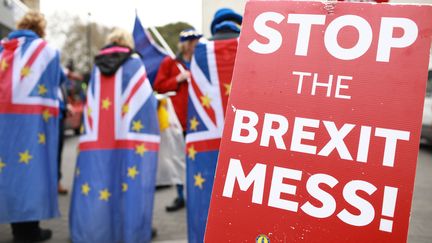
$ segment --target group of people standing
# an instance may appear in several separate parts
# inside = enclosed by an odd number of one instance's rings
[[[88,86],[87,101],[83,116],[83,129],[80,141],[70,213],[71,241],[76,242],[149,242],[156,232],[152,227],[152,216],[159,144],[159,122],[157,118],[157,101],[152,92],[164,93],[174,91],[175,95],[170,97],[185,137],[188,130],[188,89],[193,76],[190,71],[194,50],[202,35],[193,29],[183,30],[179,36],[179,53],[175,58],[167,57],[162,61],[153,86],[149,84],[141,57],[134,50],[134,42],[130,33],[116,28],[107,38],[107,42],[95,58],[95,66]],[[60,89],[63,78],[59,52],[49,46],[44,39],[46,21],[41,13],[30,11],[20,20],[15,31],[11,32],[1,43],[0,48],[0,224],[11,223],[14,239],[19,242],[37,242],[52,238],[52,231],[40,228],[39,221],[59,216],[57,197],[59,187],[58,155],[61,108],[65,104]],[[216,14],[211,26],[213,36],[210,40],[221,40],[238,38],[242,17],[230,9],[221,9]],[[170,212],[185,208],[184,183],[177,183],[177,199],[165,209]]]

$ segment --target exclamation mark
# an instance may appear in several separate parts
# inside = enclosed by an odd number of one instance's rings
[[[398,190],[398,188],[386,186],[385,185],[384,192],[382,211],[382,216],[393,218],[394,216],[395,209]],[[379,229],[382,231],[388,232],[392,232],[393,220],[391,219],[387,219],[381,218],[380,223]]]

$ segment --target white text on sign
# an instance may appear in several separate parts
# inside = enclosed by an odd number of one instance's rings
[[[341,125],[331,121],[323,121],[315,119],[296,117],[292,119],[292,135],[289,139],[291,148],[287,148],[284,136],[289,132],[290,124],[287,117],[277,114],[266,113],[262,118],[262,130],[258,130],[257,126],[260,121],[258,114],[248,110],[236,109],[232,132],[231,141],[246,144],[251,144],[259,141],[259,145],[263,147],[270,147],[271,142],[278,149],[313,155],[328,156],[335,150],[341,159],[367,163],[371,139],[384,139],[385,143],[383,152],[382,165],[388,167],[394,167],[398,142],[409,141],[411,132],[401,130],[360,125],[346,123]],[[229,164],[222,196],[232,198],[236,181],[241,191],[247,191],[253,185],[252,203],[262,204],[266,177],[267,164],[256,163],[252,170],[245,176],[240,160],[231,157]],[[371,183],[363,180],[353,180],[346,183],[343,187],[343,197],[346,202],[359,210],[360,214],[355,215],[344,209],[337,213],[338,218],[349,225],[358,226],[365,226],[371,223],[375,217],[375,207],[369,202],[356,194],[359,190],[371,195],[379,189]],[[326,218],[332,216],[336,210],[336,202],[333,196],[320,188],[321,183],[333,188],[340,183],[338,179],[330,175],[322,173],[317,173],[309,177],[306,182],[307,193],[322,203],[322,207],[316,207],[308,201],[299,207],[304,213],[317,218]],[[268,206],[298,213],[299,203],[291,200],[283,199],[280,195],[285,194],[296,195],[296,185],[286,183],[284,179],[302,181],[303,171],[275,166],[273,170]],[[380,231],[392,232],[393,221],[389,218],[393,217],[395,211],[398,188],[386,185],[383,189],[382,216],[389,217],[380,219]],[[344,141],[345,137],[355,129],[359,129],[358,146],[356,151],[350,151]],[[322,124],[331,139],[320,149],[313,143],[316,135],[323,137],[322,130],[318,129]]]
[[[348,160],[354,160],[352,151],[349,151],[343,139],[355,129],[360,129],[360,135],[358,139],[358,144],[356,161],[366,163],[368,157],[370,142],[372,138],[385,139],[384,154],[382,161],[383,166],[394,167],[395,155],[398,141],[409,141],[410,132],[400,130],[384,128],[373,128],[369,126],[360,126],[348,123],[344,124],[338,129],[335,123],[331,121],[321,121],[317,119],[294,117],[292,127],[292,136],[289,140],[291,145],[289,149],[290,151],[314,155],[328,156],[336,149],[341,159]],[[269,147],[272,139],[277,149],[288,150],[283,137],[288,132],[289,124],[287,117],[277,114],[266,113],[263,118],[263,126],[261,131],[258,131],[256,127],[259,121],[258,115],[252,111],[237,109],[235,115],[234,123],[232,132],[231,141],[247,144],[251,144],[258,140],[258,135],[260,135],[260,146]],[[314,141],[316,133],[314,129],[318,132],[322,132],[322,130],[317,130],[322,124],[330,137],[326,145],[318,151],[317,146],[304,143],[304,141]],[[324,134],[316,134],[321,138]]]
[[[337,213],[337,217],[342,221],[350,225],[359,227],[368,225],[374,220],[376,212],[374,207],[370,202],[357,195],[361,191],[370,195],[374,194],[377,190],[375,186],[367,181],[359,180],[353,180],[343,185],[343,197],[347,203],[359,210],[360,214],[352,214],[349,210],[344,209]],[[232,198],[236,181],[241,191],[247,191],[253,184],[252,193],[252,202],[258,204],[262,204],[263,200],[267,166],[266,164],[257,163],[246,176],[239,160],[231,158],[229,162],[229,166],[223,190],[223,197]],[[306,185],[307,192],[315,199],[321,202],[321,208],[308,201],[301,205],[300,209],[309,216],[317,218],[326,218],[332,216],[336,211],[336,201],[331,194],[321,189],[319,186],[324,184],[332,188],[340,184],[338,180],[332,176],[324,173],[312,174],[307,180]],[[298,170],[274,166],[273,171],[273,176],[271,180],[271,188],[269,193],[268,206],[277,208],[297,213],[299,206],[299,202],[283,198],[281,194],[287,194],[295,196],[297,187],[294,182],[290,184],[286,183],[286,178],[295,181],[301,181],[303,172]],[[384,186],[382,209],[382,216],[388,218],[381,218],[379,229],[386,232],[392,232],[393,221],[391,219],[394,215],[398,190],[396,187]]]
[[[374,38],[372,28],[368,21],[360,16],[352,15],[344,15],[334,19],[328,24],[324,34],[324,44],[327,52],[337,59],[344,60],[353,60],[358,58],[365,54],[371,46]],[[389,62],[392,48],[405,48],[413,44],[416,40],[418,36],[418,27],[416,23],[410,19],[406,18],[390,17],[382,17],[379,32],[376,59],[377,62]],[[258,15],[255,19],[253,27],[255,32],[259,35],[269,40],[263,43],[255,38],[248,46],[249,49],[258,54],[270,54],[279,50],[283,43],[284,39],[283,33],[278,30],[267,25],[268,21],[278,24],[282,24],[286,17],[278,12],[265,12]],[[288,14],[287,19],[285,24],[291,24],[298,25],[297,41],[295,51],[295,56],[307,56],[309,47],[310,36],[314,26],[326,24],[326,15],[312,14]],[[358,31],[359,35],[357,43],[352,48],[345,48],[338,44],[338,36],[340,31],[347,26],[353,27]],[[405,33],[399,37],[393,37],[394,29],[402,29]],[[286,35],[291,37],[291,34]]]

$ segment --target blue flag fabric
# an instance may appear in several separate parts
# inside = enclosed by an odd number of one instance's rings
[[[31,221],[53,218],[59,216],[57,197],[57,155],[59,124],[58,116],[59,112],[59,95],[60,75],[61,71],[59,53],[50,47],[32,31],[21,30],[12,32],[7,39],[1,43],[0,54],[0,223]]]
[[[186,139],[187,154],[186,167],[187,194],[188,196],[187,204],[188,238],[190,243],[203,243],[212,189],[219,149],[219,146],[224,124],[224,120],[226,105],[229,94],[234,61],[238,42],[236,38],[231,40],[217,41],[212,41],[205,43],[200,43],[196,46],[194,55],[191,65],[191,71],[193,78],[188,87],[188,123]]]
[[[76,168],[70,215],[70,228],[72,241],[76,243],[85,242],[99,243],[120,242],[130,243],[150,242],[157,161],[157,154],[159,143],[159,128],[156,109],[157,103],[142,63],[138,56],[131,56],[113,76],[105,76],[101,74],[99,69],[95,66],[89,85],[87,96],[87,102],[83,118],[84,122],[83,133],[80,138],[80,150]]]
[[[141,55],[142,60],[146,68],[148,77],[152,86],[156,77],[161,62],[167,55],[165,51],[155,43],[150,34],[144,29],[138,16],[136,16],[135,21],[133,32],[133,36],[135,44],[135,48],[137,52]]]

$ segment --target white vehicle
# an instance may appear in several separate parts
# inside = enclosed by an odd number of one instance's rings
[[[423,114],[422,127],[422,131],[421,136],[423,140],[430,144],[432,144],[432,70],[429,71],[429,72],[427,88],[426,96],[424,106]]]

